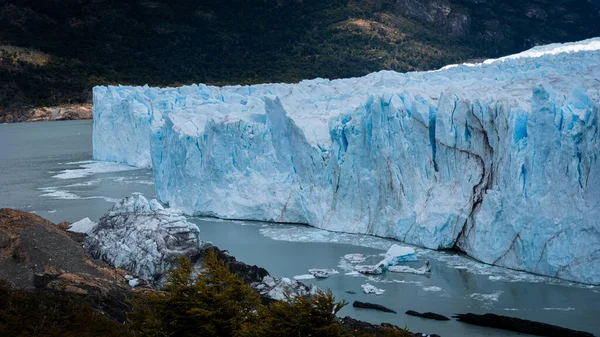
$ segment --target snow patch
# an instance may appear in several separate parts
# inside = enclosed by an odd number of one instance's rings
[[[98,224],[94,222],[87,217],[83,219],[73,223],[71,225],[68,229],[68,231],[80,233],[84,233],[86,234],[92,231],[97,225]]]

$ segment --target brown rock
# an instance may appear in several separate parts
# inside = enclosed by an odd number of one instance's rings
[[[60,227],[45,219],[33,214],[9,209],[0,209],[0,279],[5,279],[16,288],[32,289],[34,288],[52,291],[62,291],[79,295],[85,295],[85,300],[91,305],[121,321],[125,320],[125,314],[130,308],[127,298],[132,295],[132,289],[126,283],[124,276],[126,272],[112,267],[102,261],[93,259],[84,251],[80,244],[70,234],[64,230],[66,223],[62,223]]]

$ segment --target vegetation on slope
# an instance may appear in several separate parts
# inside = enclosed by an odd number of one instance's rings
[[[32,106],[90,102],[92,86],[106,84],[127,84],[164,86],[194,83],[225,84],[246,84],[262,82],[292,82],[315,77],[335,78],[357,76],[384,69],[403,71],[430,69],[469,59],[493,57],[523,50],[535,44],[578,40],[600,34],[600,16],[593,4],[586,0],[509,0],[505,1],[483,0],[226,0],[219,1],[191,0],[172,1],[162,0],[0,0],[0,116]]]
[[[169,274],[169,281],[163,291],[150,291],[139,294],[132,301],[133,309],[129,314],[129,320],[121,324],[96,310],[81,296],[60,292],[37,291],[31,292],[11,289],[5,281],[0,281],[0,336],[150,336],[193,336],[214,337],[237,336],[243,337],[298,336],[328,337],[373,336],[365,332],[347,328],[335,316],[346,303],[336,301],[330,292],[318,294],[309,299],[300,297],[288,298],[288,302],[275,302],[268,305],[262,304],[258,293],[229,270],[223,262],[213,252],[209,252],[200,272],[196,274],[192,265],[185,257],[180,258],[178,267]],[[415,336],[403,329],[381,327],[377,336],[387,336],[410,337]]]

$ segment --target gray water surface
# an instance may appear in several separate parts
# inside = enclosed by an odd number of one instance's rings
[[[245,262],[265,267],[273,276],[292,278],[297,275],[307,274],[309,268],[333,268],[341,272],[324,280],[303,280],[333,291],[337,299],[351,302],[358,300],[381,304],[397,311],[397,315],[353,308],[348,304],[340,314],[375,323],[388,322],[417,331],[440,334],[445,337],[474,336],[519,336],[519,334],[467,325],[455,321],[437,322],[403,315],[406,310],[431,311],[450,316],[455,313],[494,313],[539,321],[600,334],[600,288],[581,285],[485,265],[456,254],[417,249],[420,261],[413,264],[417,268],[427,259],[433,263],[431,276],[389,273],[372,278],[344,275],[352,267],[341,258],[347,253],[360,253],[372,256],[369,261],[378,261],[379,256],[395,241],[365,236],[324,232],[311,227],[191,218],[199,226],[203,240],[210,241]],[[62,121],[0,125],[0,206],[34,212],[54,222],[79,220],[86,217],[96,221],[120,198],[139,192],[149,198],[154,196],[151,171],[118,164],[93,162],[91,143],[92,121]],[[386,291],[382,296],[363,294],[360,286],[367,282]]]

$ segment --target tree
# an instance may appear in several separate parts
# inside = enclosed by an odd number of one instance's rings
[[[130,316],[133,328],[148,336],[236,336],[242,325],[251,326],[257,321],[257,311],[260,305],[260,298],[258,294],[228,269],[222,261],[218,259],[213,252],[209,252],[200,272],[194,277],[194,269],[190,261],[184,257],[179,258],[179,266],[169,274],[168,282],[163,292],[149,293],[133,301],[134,311]]]

